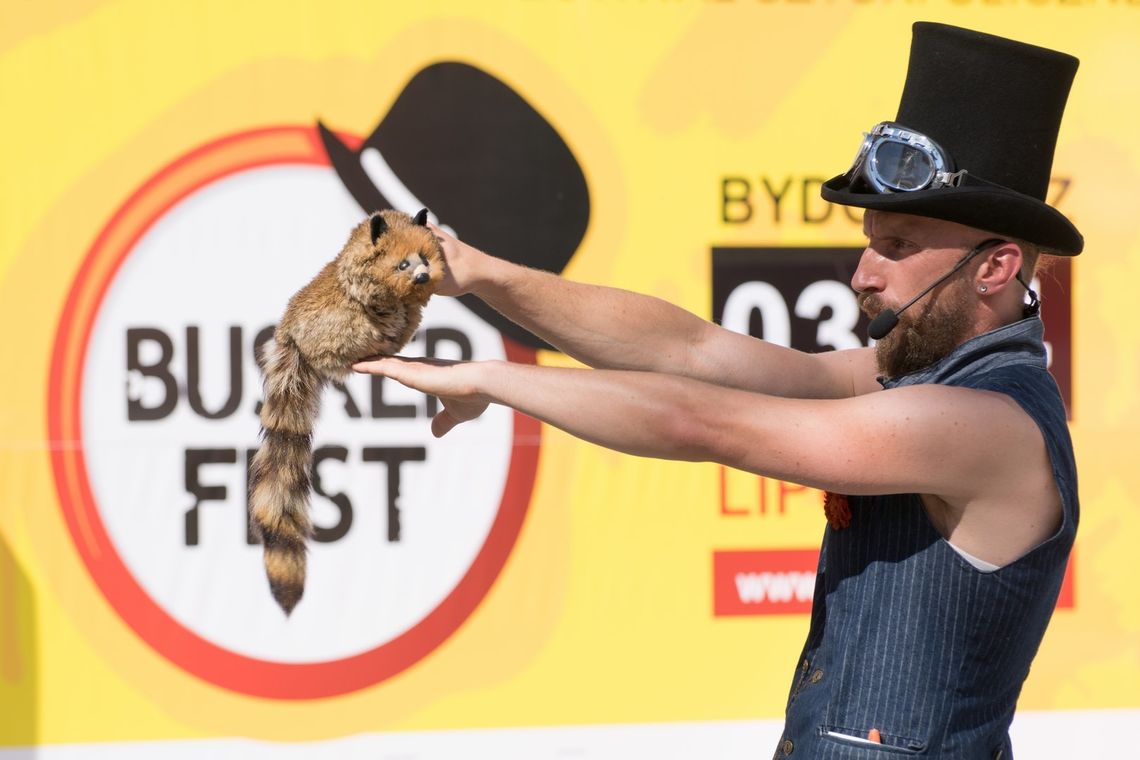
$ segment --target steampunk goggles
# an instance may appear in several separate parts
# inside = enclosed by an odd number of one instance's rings
[[[848,173],[849,181],[863,179],[878,193],[906,192],[947,187],[958,187],[967,171],[956,171],[952,160],[946,152],[931,138],[892,122],[881,122],[868,132]]]

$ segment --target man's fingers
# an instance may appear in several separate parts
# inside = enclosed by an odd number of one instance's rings
[[[386,366],[386,358],[377,357],[366,359],[356,362],[352,366],[352,370],[359,373],[378,374],[382,374]]]
[[[431,432],[436,438],[440,438],[456,426],[459,422],[448,410],[444,409],[435,415],[431,424]]]
[[[461,363],[455,360],[438,359],[427,357],[414,357],[389,356],[371,358],[356,362],[352,366],[353,370],[360,373],[379,374],[395,378],[397,374],[413,370],[416,365],[427,365],[437,367],[448,366]]]
[[[455,374],[463,369],[464,362],[427,358],[379,357],[374,359],[357,362],[352,365],[353,371],[387,377],[407,387],[439,397],[443,405],[441,411],[432,418],[431,427],[433,435],[441,437],[457,425],[481,415],[487,406],[487,401],[472,398],[472,389]]]

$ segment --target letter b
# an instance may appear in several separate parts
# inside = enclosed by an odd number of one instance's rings
[[[146,406],[140,397],[132,397],[129,383],[127,392],[128,412],[128,421],[150,421],[162,419],[172,413],[178,402],[178,390],[176,381],[169,368],[173,353],[173,345],[170,337],[158,328],[141,327],[143,328],[127,328],[127,373],[137,372],[146,377],[158,378],[165,392],[161,402],[155,406]],[[140,345],[147,340],[158,345],[161,355],[153,364],[143,364],[140,359]]]

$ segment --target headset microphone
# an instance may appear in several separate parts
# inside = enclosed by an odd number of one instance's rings
[[[868,326],[868,335],[876,341],[880,340],[888,334],[894,329],[898,322],[898,315],[894,310],[886,309],[874,318]]]
[[[936,287],[941,284],[957,272],[976,255],[989,247],[1007,242],[1003,239],[986,239],[967,253],[950,270],[919,293],[897,310],[887,309],[878,314],[871,322],[868,327],[868,336],[877,341],[885,337],[898,323],[900,314]]]

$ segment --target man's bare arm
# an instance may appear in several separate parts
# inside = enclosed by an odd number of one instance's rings
[[[455,240],[436,228],[444,244],[449,274],[440,293],[452,295],[472,293],[510,319],[586,365],[598,368],[650,371],[686,377],[722,386],[787,397],[834,398],[870,390],[874,377],[874,362],[869,350],[808,354],[735,333],[657,298],[615,288],[574,282],[550,273],[502,261]]]
[[[1008,397],[995,393],[945,386],[921,385],[845,399],[791,399],[726,388],[678,376],[640,372],[556,368],[498,362],[449,363],[425,360],[391,358],[356,364],[356,370],[388,376],[408,386],[440,397],[446,406],[466,407],[452,422],[458,423],[488,403],[502,403],[593,443],[630,454],[691,461],[713,461],[742,470],[847,494],[926,493],[957,503],[983,493],[1020,493],[1019,473],[1040,465],[1044,442],[1032,420]],[[438,436],[448,428],[432,428]]]
[[[919,493],[939,504],[942,535],[975,556],[997,564],[1011,562],[1052,534],[1060,519],[1060,502],[1040,430],[1013,400],[998,393],[935,385],[914,386],[846,399],[788,399],[715,386],[687,378],[654,373],[553,368],[495,362],[453,364],[392,358],[357,365],[357,370],[386,375],[406,385],[440,397],[444,408],[431,423],[434,434],[443,435],[458,423],[478,417],[490,402],[505,404],[594,443],[629,454],[693,461],[710,461],[771,477],[846,494]]]

